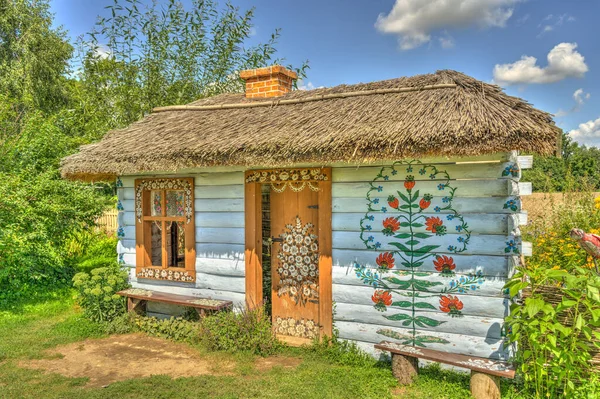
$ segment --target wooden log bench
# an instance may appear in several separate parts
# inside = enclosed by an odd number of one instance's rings
[[[455,354],[384,341],[375,345],[375,348],[392,353],[392,371],[394,376],[401,384],[406,385],[412,383],[414,377],[418,372],[418,359],[442,363],[471,370],[470,388],[472,396],[476,399],[497,399],[501,398],[500,387],[500,377],[513,379],[515,375],[515,370],[512,364],[502,361],[459,354]]]
[[[138,314],[144,314],[146,310],[146,303],[149,301],[154,302],[158,302],[194,308],[200,317],[204,317],[208,312],[213,312],[231,309],[233,304],[231,301],[219,300],[208,298],[180,295],[140,289],[133,288],[117,292],[117,294],[127,298],[127,308],[128,312],[134,312]]]

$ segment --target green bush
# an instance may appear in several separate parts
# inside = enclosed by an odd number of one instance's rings
[[[76,271],[89,273],[94,269],[113,265],[117,256],[116,247],[119,240],[113,235],[108,235],[101,231],[85,230],[86,231],[75,232],[67,241],[65,245],[65,249],[68,256],[68,262]]]
[[[200,323],[200,342],[209,350],[219,350],[235,352],[240,351],[248,351],[258,355],[265,356],[275,353],[281,344],[277,340],[272,331],[272,326],[270,321],[263,308],[259,308],[251,310],[245,308],[232,311],[220,312],[203,318]]]
[[[548,218],[534,222],[525,229],[525,238],[533,242],[534,255],[517,272],[506,285],[511,296],[518,295],[521,290],[525,293],[524,306],[513,305],[507,321],[510,341],[519,344],[516,358],[526,391],[536,398],[557,398],[598,397],[600,386],[593,382],[594,374],[590,362],[591,357],[590,350],[600,350],[600,280],[591,258],[569,236],[570,229],[576,227],[595,232],[592,228],[600,226],[600,212],[595,208],[592,194],[585,193],[577,195],[568,193],[563,204],[554,208]]]
[[[81,272],[76,274],[73,278],[73,284],[78,292],[78,302],[82,308],[85,316],[91,320],[98,322],[109,322],[125,312],[125,299],[115,293],[128,287],[128,273],[115,263],[108,267],[98,268],[91,271],[91,273]]]

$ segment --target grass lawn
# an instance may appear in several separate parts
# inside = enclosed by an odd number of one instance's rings
[[[107,336],[98,325],[88,321],[81,316],[74,303],[71,293],[66,293],[39,303],[22,304],[17,310],[0,310],[0,394],[0,398],[187,398],[423,398],[431,399],[454,398],[469,398],[468,376],[441,370],[436,367],[424,368],[414,386],[398,388],[388,364],[357,364],[303,349],[285,348],[280,355],[301,358],[296,367],[273,367],[267,370],[256,367],[257,358],[249,354],[206,353],[200,348],[195,348],[203,358],[224,361],[232,365],[232,371],[226,375],[205,375],[194,377],[171,378],[167,375],[158,375],[144,378],[136,378],[112,383],[106,387],[89,387],[87,378],[70,378],[57,374],[20,367],[18,363],[51,357],[46,351],[57,346],[82,341],[88,338],[102,338]],[[514,386],[507,384],[503,387],[504,398],[517,398]]]

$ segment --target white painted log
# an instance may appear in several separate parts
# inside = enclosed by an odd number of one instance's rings
[[[216,227],[222,227],[227,228],[232,227],[239,228],[243,228],[245,221],[243,212],[195,212],[195,226],[199,228]],[[126,226],[135,226],[136,220],[134,212],[120,212],[122,215],[122,221],[121,225]]]
[[[514,256],[488,256],[457,254],[453,254],[452,257],[456,266],[455,272],[464,274],[475,273],[481,269],[486,276],[506,277],[509,263],[508,262],[513,258],[518,261],[518,257]],[[333,265],[344,270],[353,270],[355,263],[362,265],[369,268],[377,268],[376,259],[381,252],[377,251],[349,250],[332,250]],[[423,265],[419,267],[419,271],[430,272],[435,272],[435,267],[432,258],[426,260]]]
[[[196,243],[196,256],[199,258],[230,259],[244,260],[244,245],[236,244],[224,244],[202,243]],[[117,247],[117,253],[130,254],[135,254],[135,241],[125,239],[118,242]]]
[[[496,179],[494,180],[470,180],[452,181],[452,187],[457,188],[453,197],[475,197],[508,196],[530,195],[531,183],[520,183],[509,180]],[[370,182],[341,182],[332,184],[332,194],[333,198],[366,198],[367,193],[371,188]],[[406,191],[403,186],[402,182],[390,181],[379,181],[373,184],[375,188],[381,187],[380,191],[371,191],[371,198],[380,197],[384,203],[390,195],[398,196],[398,191],[406,195]],[[446,197],[449,193],[448,189],[439,190],[440,181],[429,181],[417,182],[413,192],[419,191],[420,195],[429,194],[435,197]]]
[[[502,214],[466,214],[464,218],[472,233],[483,234],[501,234],[505,235],[514,229],[515,221],[512,220],[514,215]],[[347,231],[360,232],[360,221],[365,217],[365,213],[334,213],[332,216],[332,231]],[[390,216],[390,214],[378,213],[374,213],[374,220],[365,222],[365,225],[368,224],[372,226],[381,226],[384,219]],[[445,220],[445,225],[448,225],[448,234],[457,234],[456,226],[460,225],[458,218],[451,221]],[[426,232],[426,226],[413,228],[413,232]],[[432,212],[422,214],[426,217],[434,217],[440,215]]]
[[[244,198],[244,186],[240,184],[235,185],[203,186],[196,186],[194,192],[195,198],[200,199],[213,199],[217,200],[221,199]]]
[[[200,172],[194,175],[196,187],[205,186],[211,186],[234,185],[244,185],[244,172],[239,171],[237,172],[226,172],[218,173],[204,172]]]
[[[470,285],[466,294],[470,295],[487,296],[504,297],[503,288],[506,282],[506,278],[490,276],[483,276],[484,284],[474,284],[476,291]],[[332,272],[333,284],[365,287],[366,286],[361,279],[357,277],[354,268],[333,267]],[[449,288],[449,282],[458,280],[462,277],[467,279],[469,275],[457,274],[452,277],[444,277],[437,273],[432,273],[427,276],[419,276],[418,279],[426,280],[432,283],[439,283],[441,284],[430,288],[429,291],[433,293],[438,293],[445,289]],[[392,277],[402,281],[408,281],[412,278],[408,273],[405,275],[399,275],[392,272],[376,272],[382,279]],[[409,272],[408,269],[400,267],[400,272]],[[419,267],[419,272],[422,272]]]
[[[245,233],[243,228],[196,228],[196,243],[216,243],[239,244],[244,244],[245,240]]]
[[[466,197],[455,197],[452,202],[452,205],[455,210],[463,215],[469,213],[505,213],[512,214],[517,212],[521,207],[521,202],[518,197],[490,197],[484,198]],[[361,198],[333,198],[332,203],[332,212],[354,213],[367,212],[367,199],[363,197]],[[437,206],[443,207],[445,205],[440,197],[434,197],[429,208],[433,209]],[[509,209],[504,209],[504,205],[510,200],[516,201],[517,210],[516,212]],[[380,197],[373,196],[372,199],[379,198],[381,206],[387,206],[387,197],[378,196]],[[441,214],[448,213],[448,211],[442,211]]]
[[[519,236],[488,235],[472,235],[466,249],[463,254],[486,255],[500,255],[505,254],[505,248],[507,248],[507,242],[514,240],[519,248]],[[344,249],[361,250],[366,249],[365,243],[361,241],[359,233],[353,232],[333,232],[332,237],[333,249]],[[448,234],[443,236],[434,236],[427,239],[417,239],[419,243],[416,248],[427,245],[436,245],[439,247],[432,250],[431,253],[452,253],[448,249],[449,245],[455,247],[462,245],[457,239],[463,237],[452,234]],[[380,251],[393,251],[399,249],[389,244],[389,242],[400,242],[404,243],[407,239],[398,239],[386,236],[380,232],[373,231],[364,233],[364,238],[373,237],[371,244],[381,243]]]
[[[445,352],[462,354],[487,358],[496,359],[507,360],[509,356],[509,350],[503,347],[503,341],[500,339],[495,339],[456,334],[433,332],[427,331],[424,335],[432,336],[448,340],[448,344],[431,343],[426,344],[427,348]],[[396,340],[377,333],[381,329],[387,329],[403,335],[409,335],[411,330],[403,328],[398,328],[361,323],[338,321],[334,325],[339,331],[341,338],[356,341],[369,342],[373,344],[386,340],[392,342]]]
[[[472,295],[458,294],[454,295],[464,304],[462,314],[465,315],[495,318],[505,318],[509,313],[510,300],[506,298]],[[372,296],[375,290],[373,287],[366,286],[351,286],[347,285],[333,284],[333,299],[337,304],[342,303],[373,306]],[[419,302],[427,303],[438,309],[434,312],[439,312],[440,317],[452,318],[439,310],[439,294],[419,292]],[[400,294],[392,293],[393,300],[410,300],[409,296],[412,292],[399,290]]]
[[[527,156],[517,156],[517,162],[522,170],[527,169],[529,169],[533,167],[533,158],[532,154]]]
[[[236,199],[195,199],[195,212],[244,212],[244,201],[241,197]]]
[[[197,272],[201,272],[207,274],[222,276],[241,277],[245,276],[245,263],[243,257],[240,259],[196,258],[195,268]],[[136,259],[135,254],[129,253],[123,255],[124,265],[135,269]]]
[[[243,277],[222,276],[197,272],[196,275],[196,288],[201,289],[207,289],[219,291],[228,291],[240,293],[245,293],[245,278]]]
[[[434,331],[442,333],[450,333],[496,339],[502,339],[502,329],[504,322],[502,318],[485,318],[474,316],[464,316],[460,318],[445,317],[445,315],[436,314],[432,312],[427,312],[417,311],[414,316],[422,315],[437,320],[443,320],[443,323],[436,327],[415,327],[421,331]],[[412,315],[409,310],[389,309],[383,312],[378,311],[371,306],[341,303],[337,303],[334,318],[334,323],[340,321],[370,324],[393,327],[402,327],[401,321],[390,320],[384,317],[400,313],[403,314]]]
[[[389,181],[404,181],[408,175],[413,176],[415,180],[431,180],[438,181],[447,179],[444,173],[438,173],[433,180],[430,178],[431,168],[426,168],[426,173],[422,174],[420,172],[421,167],[427,164],[412,164],[412,171],[407,171],[408,165],[398,165],[394,168],[397,172],[395,175],[391,173],[392,169],[388,166],[372,166],[340,168],[334,168],[332,172],[332,180],[334,183],[339,182],[369,182],[374,180],[384,167],[383,176],[387,176]],[[487,162],[483,163],[438,164],[433,164],[438,170],[438,172],[447,172],[451,179],[519,179],[520,175],[516,177],[508,176],[502,176],[503,171],[508,167],[514,166],[514,162]]]

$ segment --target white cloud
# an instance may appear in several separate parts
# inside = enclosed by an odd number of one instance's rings
[[[453,48],[455,44],[454,40],[450,35],[446,33],[446,35],[444,36],[439,37],[439,41],[442,48],[444,49],[448,49]]]
[[[537,58],[530,56],[524,56],[518,61],[508,64],[497,64],[493,70],[494,81],[500,84],[511,85],[511,84],[554,83],[569,77],[574,77],[581,78],[588,70],[584,57],[578,52],[574,50],[578,47],[576,43],[560,43],[551,50],[547,55],[548,65],[544,67],[537,66]]]
[[[600,147],[600,118],[586,122],[579,125],[578,129],[571,130],[569,134],[573,139],[581,144],[585,144],[589,146],[593,146]]]
[[[299,79],[297,83],[298,90],[304,90],[304,91],[308,90],[319,89],[324,88],[324,86],[320,86],[316,87],[313,83],[309,81],[305,83],[302,79]]]
[[[105,45],[101,44],[98,44],[94,49],[93,47],[94,56],[99,59],[106,59],[110,57],[112,53],[109,47]]]
[[[564,14],[555,16],[552,14],[550,14],[544,18],[541,24],[537,26],[542,29],[537,36],[538,38],[544,35],[545,33],[553,31],[557,28],[561,26],[566,22],[574,22],[575,18],[568,14]]]
[[[568,110],[559,109],[555,114],[556,117],[563,117],[569,114],[580,111],[581,108],[591,97],[590,93],[585,93],[583,89],[581,88],[575,91],[572,96],[576,104]]]
[[[380,14],[375,24],[376,29],[384,33],[395,34],[399,35],[399,45],[402,50],[413,49],[431,41],[431,34],[436,31],[451,28],[463,28],[476,25],[483,28],[494,27],[504,27],[507,21],[513,14],[512,5],[522,0],[456,0],[452,1],[444,0],[397,0],[388,15]]]

